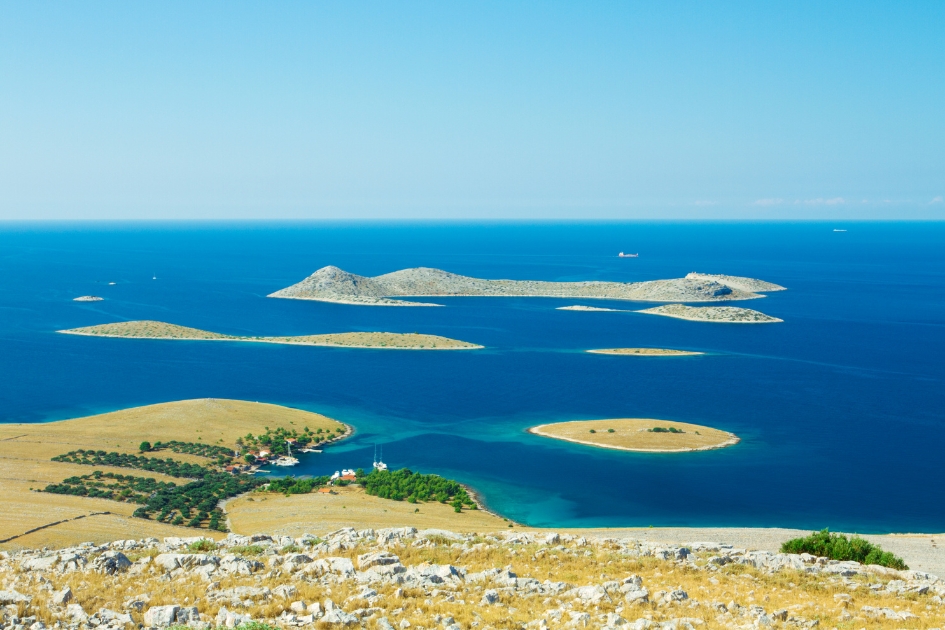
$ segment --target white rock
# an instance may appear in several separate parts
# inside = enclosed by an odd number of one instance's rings
[[[0,590],[0,605],[16,604],[23,603],[28,603],[31,601],[31,597],[22,594],[14,590]]]
[[[155,627],[166,627],[171,625],[175,622],[177,614],[180,609],[178,605],[166,605],[164,606],[155,606],[148,609],[145,613],[143,619],[145,625]]]
[[[336,608],[328,612],[321,618],[320,622],[326,624],[335,624],[345,626],[350,626],[359,624],[359,619],[355,616],[347,613],[337,608]]]
[[[79,623],[83,623],[88,620],[88,616],[80,604],[68,604],[66,611],[67,616],[71,618],[73,622]]]
[[[297,594],[297,589],[294,585],[288,584],[283,584],[272,589],[272,594],[276,596],[280,597],[284,599],[289,599],[293,597]]]
[[[65,605],[73,599],[73,593],[70,587],[66,586],[61,590],[54,593],[51,598],[51,602],[55,605]]]
[[[492,605],[496,603],[499,599],[497,590],[493,589],[489,589],[484,592],[481,600],[480,605]]]

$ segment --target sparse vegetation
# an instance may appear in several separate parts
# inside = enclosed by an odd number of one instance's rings
[[[671,433],[675,434],[686,433],[681,430],[671,426],[669,427],[655,427],[648,429],[649,432],[656,433]]]
[[[849,538],[842,534],[830,533],[827,528],[806,537],[793,539],[784,543],[781,548],[781,553],[806,553],[835,560],[847,561],[851,560],[865,564],[873,564],[903,570],[909,569],[902,559],[857,536]]]

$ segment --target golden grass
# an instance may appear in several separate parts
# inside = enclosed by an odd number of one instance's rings
[[[541,436],[605,448],[621,450],[647,452],[680,452],[721,448],[735,444],[740,440],[733,434],[701,425],[654,419],[609,419],[605,420],[571,421],[537,426],[529,429],[529,432]],[[647,430],[658,427],[663,428],[675,427],[684,433],[655,433]]]
[[[870,590],[866,578],[853,578],[853,589],[822,576],[786,571],[771,575],[740,565],[727,565],[714,573],[654,558],[627,557],[606,545],[571,548],[567,551],[535,545],[498,546],[488,545],[465,552],[447,545],[420,547],[410,544],[392,549],[408,567],[424,562],[459,565],[471,572],[506,566],[521,577],[567,582],[576,586],[597,584],[638,574],[651,595],[680,588],[702,604],[698,607],[682,604],[658,606],[654,603],[624,604],[618,593],[596,605],[573,603],[573,610],[591,613],[593,627],[598,626],[597,615],[615,611],[618,605],[623,605],[622,616],[631,621],[645,616],[655,623],[682,617],[700,619],[707,630],[751,623],[747,618],[721,619],[711,602],[763,607],[768,613],[787,608],[789,615],[819,621],[820,627],[846,629],[868,628],[883,630],[940,627],[945,623],[945,607],[934,604],[929,594],[900,597]],[[409,587],[396,594],[397,584],[372,584],[381,598],[382,613],[397,627],[404,618],[414,626],[438,627],[437,616],[451,616],[463,627],[519,628],[526,623],[544,617],[551,609],[572,605],[571,598],[500,594],[501,605],[485,606],[479,603],[483,590],[492,586],[464,583],[455,590],[442,588],[433,594]],[[52,590],[37,581],[20,579],[16,590],[35,597],[30,612],[50,626],[55,620],[48,602],[53,591],[70,584],[77,602],[89,613],[103,607],[119,611],[123,602],[137,593],[150,593],[150,606],[173,604],[198,606],[201,613],[211,619],[226,602],[211,602],[207,597],[207,583],[193,576],[167,581],[158,573],[112,576],[89,572],[62,576],[50,575]],[[328,597],[348,610],[367,605],[356,596],[365,587],[355,579],[326,584],[270,573],[256,576],[229,576],[218,578],[221,590],[241,586],[274,587],[291,582],[298,590],[293,598],[305,603],[322,602]],[[274,597],[239,610],[259,620],[272,619],[288,608],[290,601]],[[908,621],[872,620],[859,614],[863,606],[908,611],[919,618]],[[363,546],[331,554],[352,558],[371,549]],[[851,598],[847,603],[835,599],[835,594]],[[141,622],[141,613],[133,613],[136,622]]]
[[[49,461],[52,457],[77,449],[94,449],[137,454],[139,443],[145,440],[152,442],[176,440],[233,446],[236,438],[251,432],[258,435],[267,427],[304,428],[334,430],[343,424],[319,414],[268,404],[220,399],[199,399],[146,406],[77,419],[46,423],[0,425],[0,478],[3,490],[0,494],[0,540],[15,537],[36,527],[86,514],[108,511],[117,515],[114,519],[95,517],[63,524],[2,544],[0,548],[16,548],[37,539],[57,539],[63,544],[105,539],[121,531],[114,520],[130,516],[136,506],[113,501],[41,493],[34,491],[73,475],[89,474],[95,467]],[[197,535],[205,530],[175,527],[138,519],[127,519],[134,523],[129,531],[150,532],[142,535]],[[176,459],[198,463],[207,462],[202,457],[174,453]],[[136,470],[132,474],[179,482],[162,475]],[[129,469],[112,469],[126,475]]]
[[[234,341],[296,345],[362,348],[422,350],[420,349],[479,349],[483,346],[441,336],[413,333],[359,332],[296,336],[234,336],[156,321],[143,320],[107,324],[57,331],[61,333],[86,336],[175,340]]]
[[[317,493],[285,496],[274,493],[255,493],[228,501],[226,508],[233,530],[239,532],[264,532],[297,537],[304,533],[320,535],[345,527],[360,529],[411,526],[419,529],[436,528],[459,532],[470,532],[508,530],[509,521],[482,510],[464,510],[457,514],[451,506],[434,502],[412,504],[405,501],[395,501],[368,495],[358,487],[335,487],[336,494]]]
[[[594,354],[599,354],[629,356],[688,356],[703,355],[703,352],[678,350],[674,349],[652,348],[610,348],[608,349],[597,349],[587,350],[586,352]]]

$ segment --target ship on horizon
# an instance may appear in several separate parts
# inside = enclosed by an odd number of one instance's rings
[[[623,258],[636,258],[640,257],[638,253],[631,254],[627,254],[621,251],[618,255],[618,257]]]

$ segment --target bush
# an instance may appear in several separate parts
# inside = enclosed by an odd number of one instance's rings
[[[142,452],[147,452],[151,450],[152,446],[149,441],[144,441],[140,443],[139,447],[139,451]]]
[[[213,551],[217,549],[217,546],[214,541],[207,539],[202,539],[192,543],[187,546],[188,550],[195,553],[204,553]]]
[[[831,534],[827,528],[809,536],[790,540],[784,543],[781,548],[781,553],[807,553],[813,555],[841,561],[855,561],[864,564],[874,564],[901,570],[909,569],[902,559],[855,535],[850,539],[841,534]]]
[[[594,429],[590,429],[589,432],[590,433],[594,434],[595,432],[596,434],[596,430]]]

